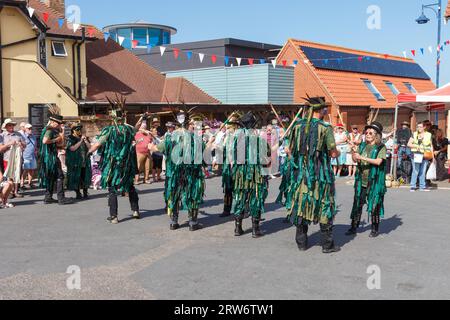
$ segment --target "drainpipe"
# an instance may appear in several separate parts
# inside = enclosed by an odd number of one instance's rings
[[[78,100],[82,100],[82,95],[81,70],[81,47],[85,42],[85,29],[83,26],[82,31],[82,38],[81,42],[77,44],[77,52],[78,62],[77,60],[78,66]]]
[[[76,56],[75,47],[78,43],[78,41],[75,41],[72,46],[72,60],[73,74],[72,72],[73,78],[73,96],[76,97],[77,88],[76,75]]]
[[[1,22],[0,25],[0,119],[2,124],[4,121],[4,103],[3,98],[4,100],[3,93],[3,71],[2,67],[3,61],[2,52],[2,48],[1,29]],[[1,6],[0,9],[0,15],[3,9],[3,6]]]

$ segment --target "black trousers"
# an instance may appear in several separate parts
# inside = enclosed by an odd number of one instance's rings
[[[64,174],[60,160],[57,157],[57,170],[55,176],[49,178],[51,179],[47,185],[46,191],[45,194],[45,200],[49,200],[52,199],[55,185],[56,185],[57,197],[59,201],[63,200],[65,198],[64,187]]]
[[[108,189],[109,193],[108,198],[108,202],[110,210],[110,216],[114,218],[118,216],[118,193],[119,193],[115,187],[109,187]],[[136,190],[134,186],[132,186],[129,192],[129,200],[132,212],[139,211],[139,198]]]
[[[232,209],[233,195],[233,189],[231,188],[227,188],[225,189],[224,202],[224,213],[226,213],[230,214]]]

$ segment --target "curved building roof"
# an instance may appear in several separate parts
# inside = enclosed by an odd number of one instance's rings
[[[138,21],[133,23],[116,24],[105,26],[103,29],[103,31],[107,32],[112,29],[121,28],[153,28],[162,29],[168,31],[170,31],[171,35],[175,35],[177,33],[177,29],[173,27],[165,25],[155,24],[153,24],[145,22]]]

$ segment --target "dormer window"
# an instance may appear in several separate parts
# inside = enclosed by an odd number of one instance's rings
[[[67,51],[65,45],[66,44],[62,41],[52,41],[52,55],[58,57],[67,57]]]

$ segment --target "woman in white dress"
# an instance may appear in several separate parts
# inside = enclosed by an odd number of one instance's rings
[[[347,155],[347,163],[349,174],[349,178],[354,178],[356,171],[356,167],[357,163],[353,160],[352,151],[352,149],[357,149],[362,142],[362,136],[359,132],[359,130],[357,126],[353,126],[351,132],[348,136],[349,148]]]

